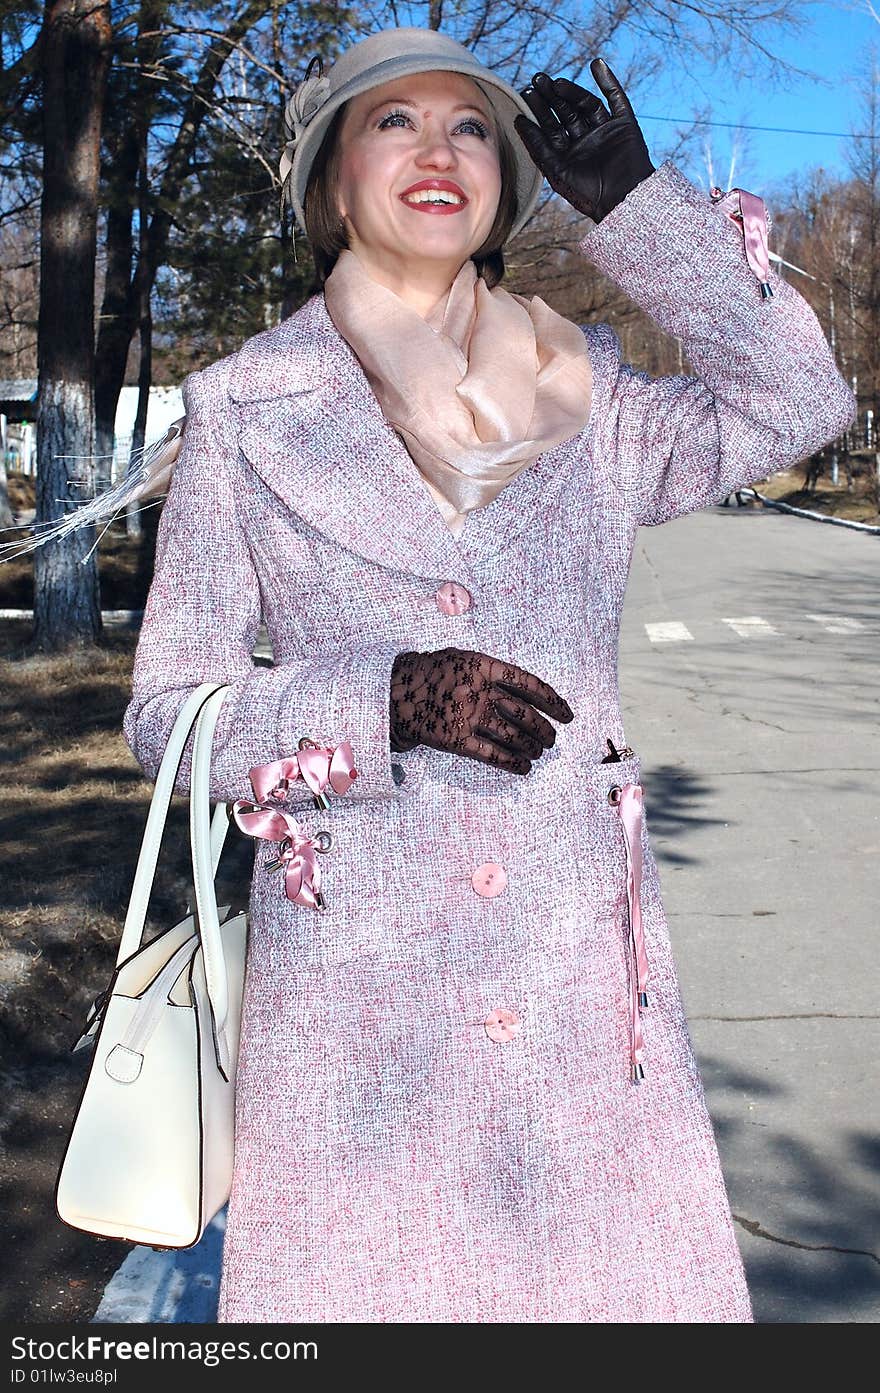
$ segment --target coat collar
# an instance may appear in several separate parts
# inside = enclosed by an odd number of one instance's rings
[[[385,419],[358,359],[331,321],[321,293],[277,327],[248,341],[233,360],[228,390],[240,413],[239,441],[242,452],[267,486],[308,524],[339,545],[391,569],[429,579],[468,580],[471,565],[504,548],[542,506],[555,497],[571,467],[576,440],[543,455],[516,477],[489,505],[470,514],[458,539],[449,529],[399,436]]]

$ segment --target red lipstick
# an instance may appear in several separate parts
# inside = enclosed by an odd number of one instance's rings
[[[411,203],[406,204],[417,211],[424,211],[435,214],[447,214],[461,211],[469,201],[460,186],[450,180],[441,178],[429,178],[417,182],[410,186],[400,195],[401,201],[407,202],[407,195],[423,190],[431,190],[447,192],[456,195],[462,202],[452,203],[431,202]]]

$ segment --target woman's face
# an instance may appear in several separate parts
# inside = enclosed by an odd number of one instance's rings
[[[493,225],[502,191],[496,120],[490,103],[476,84],[462,74],[431,72],[388,82],[349,101],[339,134],[337,201],[348,232],[349,245],[373,276],[394,288],[420,281],[448,286],[468,257],[482,246]]]

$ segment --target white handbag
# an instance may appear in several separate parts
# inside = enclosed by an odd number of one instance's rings
[[[228,825],[226,806],[218,804],[212,824],[208,790],[213,729],[228,688],[207,682],[187,700],[175,724],[156,781],[113,978],[107,991],[96,1002],[75,1050],[94,1039],[95,1051],[55,1188],[58,1217],[77,1229],[157,1247],[182,1248],[197,1243],[207,1224],[228,1199],[232,1177],[235,1079],[248,924],[244,913],[220,923],[229,909],[218,911],[214,880]],[[180,757],[194,725],[189,822],[197,912],[143,945],[144,921]]]

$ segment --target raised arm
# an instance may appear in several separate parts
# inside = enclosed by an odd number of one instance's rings
[[[631,106],[615,76],[600,59],[590,65],[607,103],[570,81],[539,73],[523,94],[535,114],[536,124],[518,116],[516,129],[555,190],[593,223],[579,248],[667,331],[681,340],[698,376],[652,379],[620,363],[618,339],[606,328],[586,329],[593,365],[592,458],[618,499],[641,523],[657,523],[724,498],[732,489],[795,463],[840,433],[851,423],[856,405],[837,368],[818,322],[801,295],[775,275],[766,276],[772,295],[766,299],[747,257],[741,228],[669,163],[655,171]]]
[[[680,338],[697,377],[676,376],[653,379],[620,363],[618,339],[606,328],[587,330],[594,370],[594,457],[639,523],[656,524],[723,499],[731,490],[797,463],[850,426],[855,410],[854,397],[840,375],[820,325],[804,299],[776,274],[769,275],[773,296],[765,300],[746,259],[742,235],[735,223],[668,163],[631,191],[625,200],[584,236],[579,248],[667,332]]]

